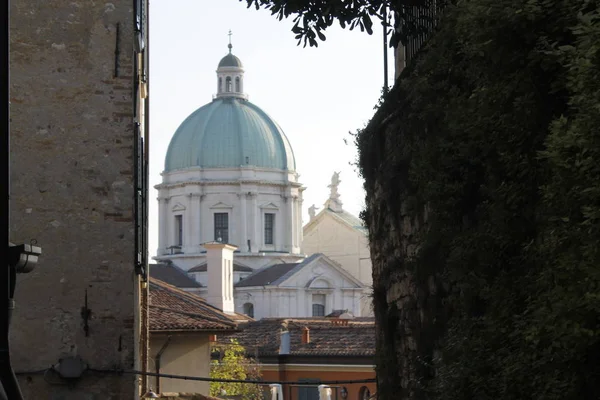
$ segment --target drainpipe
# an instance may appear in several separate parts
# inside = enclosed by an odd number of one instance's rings
[[[161,357],[164,352],[168,346],[171,340],[172,336],[170,334],[161,348],[156,355],[155,360],[155,368],[157,376],[156,377],[156,393],[160,394],[161,393],[160,386],[160,376],[157,375],[160,373],[161,361]]]
[[[9,186],[10,182],[9,139],[10,122],[9,117],[9,7],[10,2],[6,1],[2,4],[0,12],[0,60],[1,66],[0,99],[0,130],[2,137],[2,163],[6,170],[2,174],[2,181],[0,185],[2,189],[2,210],[0,214],[2,234],[2,245],[5,249],[2,257],[3,263],[8,259],[9,243]],[[14,279],[14,271],[5,263],[2,268],[3,276],[0,292],[0,399],[21,400],[22,396],[18,382],[12,368],[9,351],[9,324],[12,301],[11,290],[14,290],[14,286],[10,287],[9,283]]]

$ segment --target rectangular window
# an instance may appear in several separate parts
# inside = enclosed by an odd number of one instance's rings
[[[321,317],[325,316],[325,310],[326,296],[322,294],[313,294],[312,297],[312,316],[315,317]]]
[[[298,382],[301,383],[313,383],[314,386],[303,385],[297,387],[298,391],[298,400],[319,400],[318,385],[322,382],[317,379],[299,379]]]
[[[175,246],[179,246],[181,247],[183,243],[183,228],[182,215],[176,215],[175,218]]]
[[[267,245],[273,245],[274,243],[274,234],[275,214],[273,213],[267,213],[265,214],[264,225],[264,243]]]
[[[218,242],[225,243],[229,243],[228,238],[228,213],[214,213],[214,240]]]

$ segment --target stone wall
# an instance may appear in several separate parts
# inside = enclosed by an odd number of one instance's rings
[[[399,134],[404,123],[402,112],[408,105],[396,86],[390,93],[365,130],[361,132],[359,139],[362,173],[365,178],[366,206],[363,217],[368,228],[373,272],[373,301],[376,321],[377,339],[376,369],[378,382],[377,391],[379,399],[420,399],[427,398],[425,391],[427,381],[432,375],[432,361],[435,355],[435,342],[443,331],[444,315],[442,304],[440,280],[433,274],[428,273],[418,274],[413,264],[421,242],[421,234],[427,230],[430,210],[427,205],[420,203],[415,197],[404,168],[410,155],[402,147],[406,138]]]
[[[25,398],[71,399],[134,398],[134,377],[87,373],[77,384],[67,386],[53,374],[27,373],[42,370],[56,364],[61,357],[79,355],[93,369],[133,368],[136,354],[134,332],[138,303],[133,287],[138,281],[134,273],[133,160],[133,28],[132,1],[101,2],[49,0],[44,1],[19,0],[11,2],[11,233],[11,242],[20,243],[36,240],[44,252],[34,273],[18,277],[16,297],[17,306],[11,329],[13,366],[20,375],[20,382]],[[83,318],[86,299],[91,318]]]

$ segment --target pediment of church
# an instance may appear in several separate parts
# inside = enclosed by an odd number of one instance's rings
[[[222,202],[218,202],[210,207],[212,209],[230,209],[234,207],[232,206]]]
[[[268,209],[273,210],[277,210],[280,208],[277,205],[271,202],[264,204],[259,207],[262,209]]]
[[[307,261],[302,267],[295,270],[293,274],[289,276],[284,280],[277,283],[282,286],[303,287],[312,290],[324,290],[338,288],[363,288],[364,285],[341,267],[338,263],[321,254],[316,254],[308,258]]]
[[[172,211],[183,211],[187,208],[185,206],[180,203],[176,203],[172,208]]]

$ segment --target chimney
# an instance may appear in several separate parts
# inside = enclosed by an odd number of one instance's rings
[[[289,355],[290,353],[290,335],[289,331],[281,331],[280,334],[280,342],[279,355]]]
[[[232,245],[215,242],[204,243],[203,246],[207,251],[208,292],[206,298],[208,303],[218,308],[224,312],[230,314],[234,314],[233,283],[233,253],[238,248]]]
[[[303,327],[302,330],[302,344],[309,344],[310,342],[310,329],[307,327]]]

